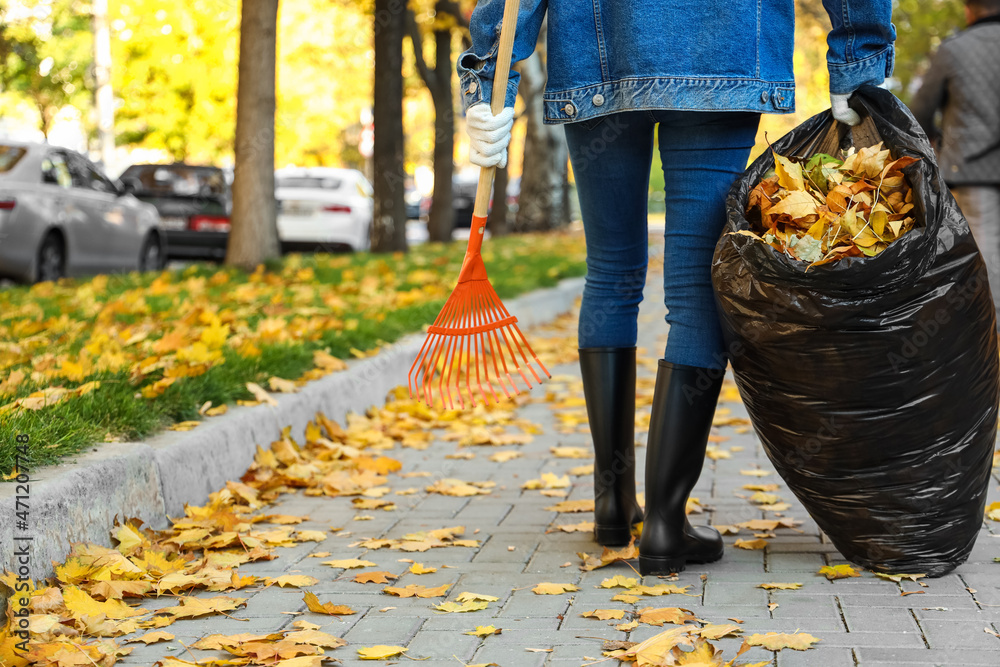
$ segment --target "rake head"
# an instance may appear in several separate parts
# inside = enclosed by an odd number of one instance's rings
[[[532,365],[532,359],[547,377],[552,377],[534,352],[516,324],[517,319],[507,311],[489,281],[480,255],[476,253],[467,258],[457,286],[428,330],[428,336],[409,372],[408,381],[410,396],[422,398],[428,406],[432,405],[435,385],[445,405],[450,409],[454,408],[456,396],[459,408],[466,407],[466,397],[472,406],[476,406],[475,387],[486,405],[491,398],[499,403],[500,397],[493,385],[497,383],[507,399],[520,392],[514,378],[519,375],[529,390],[532,385],[525,370],[529,371],[536,383],[542,382]]]

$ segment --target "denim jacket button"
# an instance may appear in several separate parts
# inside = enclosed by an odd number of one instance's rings
[[[598,107],[603,105],[605,100],[604,96],[600,94],[595,94],[592,99],[593,104]]]
[[[476,82],[472,81],[469,86],[467,90],[468,94],[474,94],[477,90],[478,86]]]
[[[571,117],[575,115],[576,111],[575,106],[569,101],[563,108],[563,110],[567,115]]]
[[[766,103],[768,101],[769,95],[767,91],[763,91],[765,92],[762,92],[760,98],[762,103]]]

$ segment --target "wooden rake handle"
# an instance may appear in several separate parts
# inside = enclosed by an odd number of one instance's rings
[[[494,115],[500,114],[504,107],[520,0],[506,0],[503,18],[492,91],[491,110]],[[482,167],[480,172],[467,251],[467,256],[480,253],[496,167]],[[499,195],[506,196],[506,192]]]

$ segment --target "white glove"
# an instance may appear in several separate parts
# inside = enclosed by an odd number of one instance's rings
[[[830,93],[831,105],[831,111],[834,119],[850,126],[854,126],[860,123],[860,116],[852,109],[848,105],[848,100],[851,94],[838,94]]]
[[[478,103],[468,108],[466,120],[466,130],[470,140],[470,162],[481,167],[505,167],[507,162],[507,148],[511,139],[514,111],[513,107],[505,107],[499,115],[493,116],[489,103]]]

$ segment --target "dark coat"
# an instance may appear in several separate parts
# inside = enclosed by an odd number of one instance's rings
[[[948,185],[1000,184],[1000,14],[979,21],[942,43],[910,105],[911,110],[930,138],[940,139],[939,162]],[[935,125],[935,114],[940,109],[943,114],[940,132]]]

